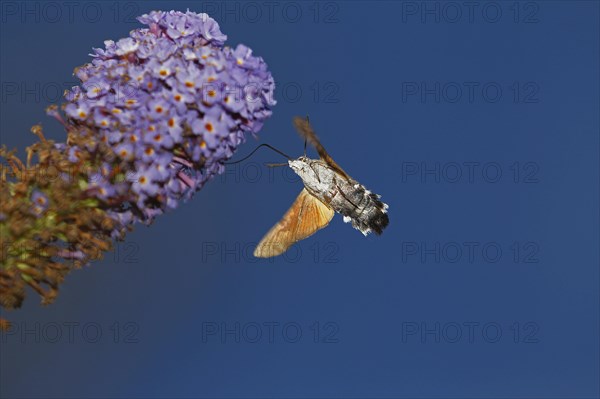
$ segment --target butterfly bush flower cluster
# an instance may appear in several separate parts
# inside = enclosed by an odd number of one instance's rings
[[[76,69],[75,73],[82,83],[66,92],[66,104],[50,107],[47,112],[65,125],[68,135],[67,143],[54,143],[44,138],[39,127],[35,128],[41,142],[29,148],[26,166],[12,152],[2,149],[0,156],[9,161],[12,180],[4,171],[0,183],[0,194],[6,202],[0,206],[0,230],[7,234],[9,251],[3,251],[0,268],[0,305],[9,308],[18,307],[24,295],[22,291],[23,281],[35,288],[48,302],[52,296],[42,289],[42,284],[49,285],[53,293],[66,271],[60,260],[71,259],[77,267],[100,256],[99,252],[109,248],[111,239],[120,238],[137,222],[150,223],[159,215],[188,199],[212,177],[224,170],[224,163],[249,134],[257,133],[272,112],[274,81],[262,58],[254,56],[251,49],[241,44],[234,48],[225,46],[226,37],[215,20],[205,14],[155,11],[137,18],[148,27],[131,31],[129,37],[116,41],[106,40],[103,48],[94,49],[91,62]],[[56,179],[33,179],[30,172],[51,168],[56,168]],[[41,243],[43,248],[35,257],[28,257],[32,247]],[[32,154],[38,155],[38,164],[29,164]],[[15,241],[23,245],[15,251]]]
[[[101,173],[89,177],[100,199],[110,202],[117,199],[128,208],[115,210],[114,214],[124,225],[142,220],[148,223],[167,209],[176,207],[181,199],[187,199],[215,174],[223,171],[223,161],[229,158],[248,133],[258,132],[272,112],[274,81],[263,60],[253,55],[252,50],[241,44],[234,49],[224,45],[226,38],[216,21],[205,14],[155,11],[137,18],[149,27],[132,31],[129,37],[116,41],[106,40],[104,49],[94,49],[92,62],[77,69],[76,74],[83,83],[68,92],[65,111],[71,123],[96,129],[104,142],[112,148],[118,158],[105,164]],[[117,183],[106,177],[115,175],[113,170],[117,165],[128,172],[126,178]],[[70,160],[78,163],[78,154],[90,149],[71,147]]]

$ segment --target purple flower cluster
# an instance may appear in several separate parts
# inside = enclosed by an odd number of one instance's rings
[[[169,208],[175,208],[181,199],[187,199],[209,179],[224,169],[223,162],[231,157],[237,146],[245,140],[245,134],[258,132],[272,112],[274,81],[262,58],[253,56],[252,50],[242,44],[233,49],[224,45],[226,37],[220,30],[218,23],[206,14],[155,11],[137,18],[149,28],[132,30],[129,37],[116,41],[106,40],[104,49],[94,49],[94,61],[77,69],[75,73],[82,83],[68,92],[65,110],[70,124],[77,126],[83,125],[97,131],[102,141],[111,147],[117,158],[105,162],[101,171],[90,176],[89,186],[99,200],[120,204],[120,208],[113,210],[114,216],[124,225],[142,220],[148,222]],[[79,148],[74,146],[69,149],[69,161],[78,162],[83,151],[94,151],[94,148]]]

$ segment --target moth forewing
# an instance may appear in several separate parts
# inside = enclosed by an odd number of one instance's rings
[[[273,257],[282,254],[293,244],[312,235],[317,231],[327,226],[334,215],[335,211],[313,196],[304,188],[298,196],[292,205],[279,222],[273,226],[260,242],[254,252],[254,256],[264,258]]]

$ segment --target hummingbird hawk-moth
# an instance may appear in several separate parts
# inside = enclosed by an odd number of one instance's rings
[[[330,156],[317,137],[307,118],[295,117],[293,121],[295,127],[301,136],[315,148],[321,159],[311,159],[304,155],[288,161],[288,165],[303,180],[304,188],[280,221],[272,227],[259,243],[254,252],[254,256],[265,258],[282,254],[293,244],[308,237],[328,225],[335,212],[340,213],[346,223],[351,222],[352,226],[366,236],[370,232],[380,235],[389,223],[387,212],[388,205],[380,201],[380,196],[371,192],[347,174]]]

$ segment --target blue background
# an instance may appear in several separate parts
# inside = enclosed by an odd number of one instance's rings
[[[349,174],[382,196],[390,206],[390,226],[381,237],[364,237],[336,216],[329,227],[296,246],[286,257],[258,261],[251,256],[253,246],[290,205],[302,184],[283,168],[267,171],[262,162],[280,162],[280,157],[266,150],[211,182],[190,202],[148,227],[140,226],[103,261],[69,275],[55,304],[43,308],[32,291],[21,310],[5,313],[20,331],[1,337],[1,397],[573,397],[590,398],[599,396],[599,4],[592,1],[517,3],[517,17],[514,2],[479,3],[470,22],[467,6],[458,5],[463,16],[454,22],[455,10],[439,2],[278,2],[271,20],[266,5],[257,2],[262,16],[241,3],[151,2],[78,2],[71,21],[65,3],[58,2],[62,16],[38,3],[3,2],[1,32],[1,143],[22,150],[34,141],[29,126],[43,121],[47,135],[62,142],[64,135],[57,123],[43,114],[46,105],[59,101],[56,88],[74,85],[73,68],[90,60],[87,54],[106,39],[119,39],[141,25],[128,18],[153,9],[212,11],[231,45],[245,43],[266,60],[277,82],[277,104],[259,139],[300,156],[303,144],[291,127],[291,117],[308,113],[325,146]],[[241,335],[206,335],[207,327],[234,329],[239,322]],[[410,94],[411,88],[433,88],[440,83],[439,94]],[[436,169],[440,172],[407,174],[410,167]],[[465,250],[466,241],[478,244],[471,260]],[[479,163],[470,182],[465,162]],[[65,323],[79,323],[71,342]],[[247,154],[256,144],[250,140],[235,156]],[[439,9],[439,22],[421,8]],[[461,165],[462,178],[452,183],[456,164]],[[278,323],[271,341],[265,323]],[[478,85],[470,99],[464,83]],[[52,343],[56,324],[62,328],[58,342]],[[90,325],[103,329],[97,343],[92,342],[96,331]],[[262,327],[262,337],[253,343],[257,325]],[[31,7],[34,13],[21,16],[22,7]],[[496,4],[503,13],[494,24]],[[293,343],[297,326],[303,335]],[[483,165],[495,166],[482,176]],[[495,263],[494,248],[503,250]],[[503,175],[492,183],[497,168]],[[491,85],[487,98],[480,90]],[[493,87],[503,89],[497,100]],[[35,331],[21,336],[22,328]],[[303,13],[295,23],[297,8]],[[464,91],[457,99],[456,86]]]

